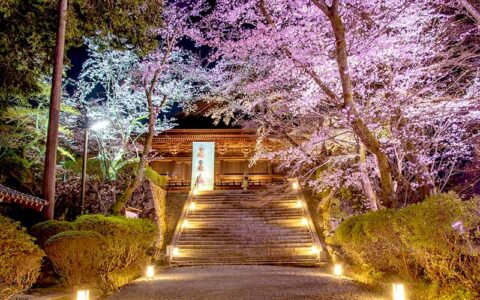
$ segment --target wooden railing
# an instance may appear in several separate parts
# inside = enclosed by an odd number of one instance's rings
[[[238,187],[242,186],[243,180],[244,179],[221,179],[215,181],[215,186],[219,187],[238,186]],[[250,179],[249,182],[249,187],[261,186],[265,185],[280,182],[284,182],[279,180],[263,179]],[[171,188],[180,187],[190,187],[192,181],[188,180],[169,180],[168,183],[168,187],[173,187]]]

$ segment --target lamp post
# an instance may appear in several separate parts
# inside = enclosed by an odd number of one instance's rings
[[[88,139],[90,130],[100,130],[108,126],[109,122],[104,120],[95,121],[91,125],[87,118],[85,129],[84,127],[84,138],[83,159],[82,166],[81,189],[81,213],[83,216],[85,203],[86,185],[86,173],[88,154]]]

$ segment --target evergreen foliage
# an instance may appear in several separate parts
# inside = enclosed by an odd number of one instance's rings
[[[70,224],[73,229],[61,232],[49,238],[45,243],[45,250],[49,259],[53,262],[55,269],[67,285],[91,283],[97,285],[103,292],[108,293],[117,290],[120,286],[137,277],[148,261],[153,252],[157,234],[156,226],[150,221],[143,219],[131,219],[122,217],[98,215],[83,215]],[[65,223],[51,223],[45,222],[38,225],[37,229],[44,228],[62,227]],[[52,231],[43,230],[48,233]]]
[[[44,255],[43,251],[34,243],[34,239],[26,233],[25,229],[21,227],[18,223],[14,222],[6,217],[0,216],[0,299],[7,299],[31,287],[35,282],[40,272],[41,261]]]
[[[41,88],[40,80],[43,75],[50,75],[57,23],[57,0],[6,0],[0,6],[0,56],[0,107],[5,106],[11,97],[25,97],[40,92]],[[110,45],[114,47],[122,47],[125,42],[134,46],[141,52],[145,52],[154,48],[157,43],[155,29],[161,26],[161,15],[163,4],[162,0],[122,0],[118,1],[70,0],[68,4],[66,39],[67,49],[73,46],[81,45],[82,38],[95,36],[100,38],[105,37],[115,36]]]
[[[412,282],[424,281],[439,289],[430,291],[432,299],[438,299],[439,293],[450,299],[458,299],[460,294],[462,299],[475,299],[480,293],[478,282],[480,282],[480,252],[478,248],[480,233],[480,198],[475,198],[468,201],[462,201],[455,193],[448,193],[431,196],[421,203],[411,205],[398,211],[390,210],[383,210],[350,217],[341,224],[336,232],[336,238],[350,260],[372,278],[377,279],[384,277],[398,277]]]

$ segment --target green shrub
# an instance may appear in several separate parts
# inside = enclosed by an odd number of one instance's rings
[[[36,238],[36,243],[43,248],[45,242],[51,237],[61,232],[72,230],[75,228],[72,223],[65,221],[48,220],[50,221],[45,221],[37,224],[33,226],[28,230],[29,234]]]
[[[94,231],[100,234],[104,238],[104,242],[98,252],[100,272],[103,274],[100,286],[103,291],[107,293],[117,289],[120,286],[115,283],[122,282],[117,279],[115,274],[122,274],[122,270],[137,270],[135,275],[139,276],[141,270],[149,260],[156,240],[157,228],[151,221],[143,219],[133,219],[122,217],[98,215],[85,215],[80,217],[75,221],[75,225],[78,230]]]
[[[366,271],[400,277],[405,280],[411,280],[429,282],[431,287],[429,293],[432,299],[439,299],[440,294],[442,299],[455,299],[461,295],[462,299],[475,299],[480,293],[480,253],[478,246],[480,227],[480,199],[474,199],[467,201],[463,201],[454,193],[435,195],[422,202],[396,211],[384,210],[351,217],[344,221],[339,227],[335,235],[342,248],[355,265]]]
[[[419,262],[426,277],[440,286],[458,293],[460,285],[465,291],[461,293],[473,292],[480,293],[480,251],[476,250],[474,243],[480,232],[480,202],[478,198],[463,202],[454,192],[430,197],[420,203],[412,205],[398,211],[395,228],[403,242],[411,251],[411,255],[415,261]]]
[[[98,280],[100,274],[98,258],[98,251],[103,242],[103,238],[98,233],[91,231],[81,231],[71,230],[59,233],[53,236],[46,241],[44,245],[46,253],[53,264],[56,272],[59,274],[66,285],[70,286],[78,284],[92,283]]]
[[[359,266],[367,272],[374,273],[378,276],[378,271],[381,274],[395,274],[410,275],[410,261],[407,250],[399,239],[398,233],[392,230],[395,216],[395,212],[390,210],[382,210],[348,218],[339,227],[336,232],[336,239],[341,244],[343,249],[355,265]]]
[[[34,284],[40,272],[41,262],[44,255],[43,251],[34,243],[33,238],[26,233],[25,229],[15,222],[7,218],[0,216],[0,299],[7,299],[12,296],[29,288]]]
[[[44,244],[45,249],[54,266],[56,271],[62,278],[67,285],[94,283],[106,293],[112,292],[137,277],[148,261],[156,240],[157,229],[152,221],[141,219],[130,219],[123,217],[96,215],[84,215],[64,227],[71,227],[75,229],[61,232],[49,238]]]

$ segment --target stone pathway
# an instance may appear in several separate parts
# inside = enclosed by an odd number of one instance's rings
[[[375,300],[388,300],[385,296],[374,292],[346,278],[337,278],[328,274],[324,270],[316,268],[304,268],[269,266],[211,266],[209,267],[188,267],[164,269],[152,280],[140,279],[124,287],[117,293],[106,299],[112,300],[117,299],[154,299],[158,300],[167,299],[206,299],[210,300],[219,299],[270,299],[296,299]]]

